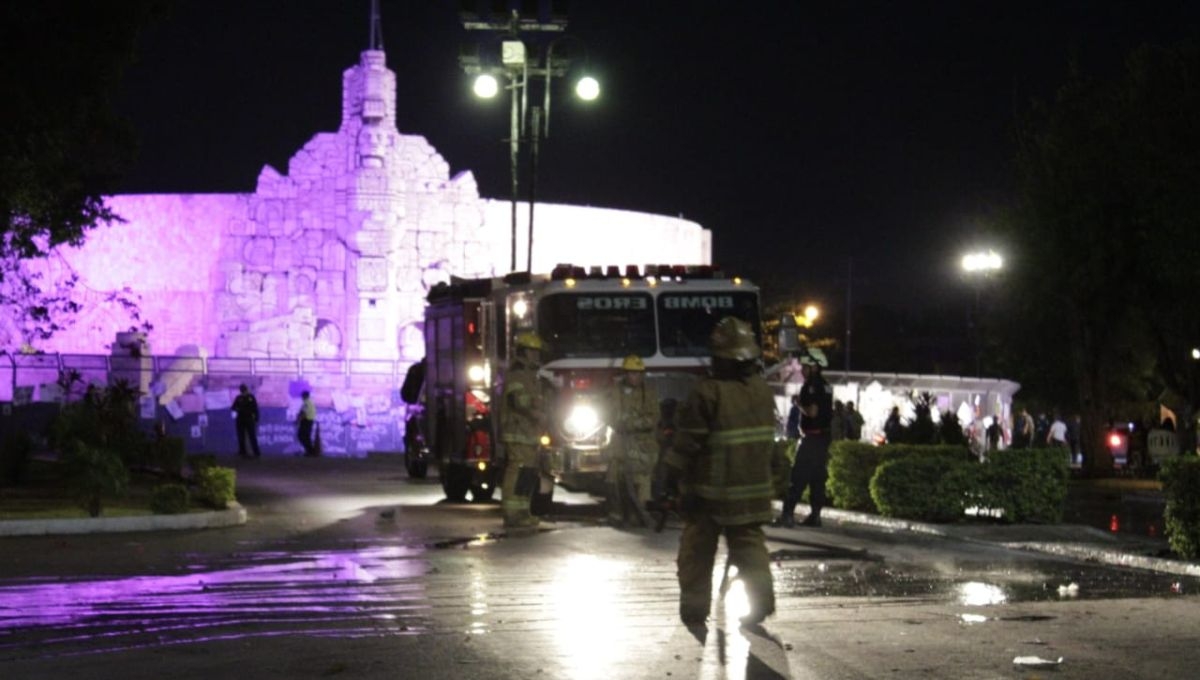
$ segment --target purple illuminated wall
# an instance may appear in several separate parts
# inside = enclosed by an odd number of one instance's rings
[[[142,319],[154,325],[147,337],[150,355],[285,360],[336,359],[339,370],[316,369],[251,379],[261,404],[294,413],[297,402],[288,389],[292,378],[311,380],[318,406],[332,410],[353,435],[379,422],[402,422],[404,408],[387,394],[395,387],[395,375],[353,375],[344,360],[386,360],[402,369],[424,355],[422,324],[425,294],[432,285],[451,277],[493,276],[509,271],[511,216],[509,201],[483,199],[469,170],[451,177],[448,163],[421,135],[400,134],[395,125],[395,74],[386,68],[384,52],[370,49],[343,75],[341,120],[337,132],[318,133],[290,158],[286,174],[264,165],[252,194],[113,195],[107,201],[126,222],[93,230],[81,248],[67,249],[49,279],[71,269],[80,275],[79,293],[85,307],[74,324],[35,349],[66,354],[120,354],[113,339],[135,323],[125,308],[105,300],[110,292],[128,289],[138,297]],[[694,222],[659,215],[576,206],[537,205],[533,270],[545,272],[561,261],[584,265],[710,262],[711,234]],[[201,376],[186,360],[140,381],[160,410],[173,404],[182,415],[171,420],[203,441],[210,426],[200,422],[205,394],[230,392],[249,375]],[[38,386],[34,400],[53,393],[54,370],[30,369],[18,373],[16,384]],[[528,207],[521,205],[518,233],[519,268],[525,267]],[[11,317],[0,315],[0,342],[15,348]],[[8,380],[1,380],[0,401],[9,398]],[[104,375],[85,376],[103,383]]]
[[[252,194],[127,195],[110,197],[110,205],[128,222],[95,230],[83,247],[66,254],[89,288],[98,291],[128,288],[140,295],[143,317],[155,326],[148,339],[154,354],[207,354],[212,356],[354,358],[412,361],[424,355],[420,333],[425,294],[430,286],[453,275],[465,277],[502,274],[509,268],[510,203],[481,199],[471,172],[449,175],[449,165],[422,136],[400,134],[395,125],[395,74],[386,68],[383,51],[367,50],[356,65],[344,71],[341,123],[336,133],[318,133],[290,159],[286,174],[264,165]],[[560,261],[584,264],[708,263],[711,249],[709,233],[691,221],[641,213],[557,205],[538,206],[534,271],[547,271]],[[39,350],[105,354],[116,332],[130,325],[122,311],[93,300],[78,323]],[[524,257],[527,209],[521,206],[518,250]]]

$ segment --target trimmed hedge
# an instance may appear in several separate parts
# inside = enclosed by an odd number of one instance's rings
[[[913,457],[946,457],[964,461],[976,461],[966,446],[888,444],[881,446],[856,441],[840,440],[831,444],[828,474],[827,491],[832,505],[837,508],[876,513],[880,511],[871,493],[871,481],[880,465],[891,460]]]
[[[230,501],[235,501],[236,469],[217,466],[201,467],[196,473],[197,493],[197,498],[206,504],[217,509],[225,509]]]
[[[859,442],[838,441],[831,445],[828,490],[833,507],[926,521],[951,521],[960,517],[965,506],[1002,510],[1005,522],[1056,522],[1061,520],[1069,472],[1066,459],[1059,448],[994,451],[982,465],[966,446],[894,445],[876,446]],[[901,461],[899,467],[883,472],[884,468]]]
[[[187,511],[189,504],[189,493],[185,485],[173,483],[156,486],[151,493],[149,504],[152,511],[156,514],[179,514]]]
[[[772,484],[775,497],[782,497],[787,493],[790,483],[790,473],[794,462],[795,440],[785,439],[775,439],[771,462]]]
[[[962,517],[969,493],[975,485],[979,467],[977,463],[966,462],[956,455],[912,455],[887,461],[880,465],[870,482],[871,495],[881,515],[934,522],[950,522]]]
[[[1005,522],[1055,523],[1061,521],[1069,476],[1069,468],[1062,448],[1052,447],[1043,449],[1008,449],[989,453],[987,461],[980,468],[977,504],[981,507],[1003,510]]]
[[[1163,465],[1159,475],[1166,500],[1165,516],[1165,532],[1171,547],[1180,557],[1190,560],[1200,557],[1200,458],[1190,455],[1170,458]]]
[[[883,460],[886,448],[856,441],[841,440],[831,443],[828,471],[827,494],[833,507],[857,511],[878,512],[870,493],[870,481],[876,469]]]

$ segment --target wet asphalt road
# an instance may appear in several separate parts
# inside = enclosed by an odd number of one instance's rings
[[[982,544],[843,526],[770,531],[779,613],[762,628],[745,630],[735,624],[746,604],[736,574],[704,631],[689,631],[677,623],[674,563],[678,525],[659,533],[603,527],[593,498],[558,490],[555,520],[533,534],[511,537],[500,532],[499,504],[446,504],[435,481],[409,481],[397,461],[272,459],[239,464],[239,497],[252,516],[244,527],[196,532],[0,539],[0,678],[90,677],[529,677],[614,678],[1033,677],[1012,666],[1014,656],[1066,657],[1057,674],[1066,677],[1192,677],[1187,670],[1200,660],[1195,579],[1082,563]]]

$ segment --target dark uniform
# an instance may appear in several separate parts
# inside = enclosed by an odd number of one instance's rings
[[[803,494],[805,487],[810,487],[811,513],[804,523],[810,526],[820,526],[820,513],[826,501],[825,492],[831,434],[833,390],[817,370],[810,370],[800,392],[801,421],[800,427],[803,437],[797,450],[791,476],[791,485],[784,502],[781,520],[786,525],[791,525],[795,506]],[[815,415],[808,415],[809,408],[815,405],[816,409]]]
[[[681,513],[685,521],[677,560],[680,589],[680,617],[687,624],[704,622],[711,607],[713,568],[720,535],[725,534],[730,564],[736,567],[750,599],[751,611],[742,621],[755,624],[774,612],[773,580],[762,525],[771,519],[773,445],[775,422],[773,394],[751,361],[760,355],[751,327],[737,319],[725,318],[717,325],[712,338],[714,361],[713,377],[702,380],[679,408],[674,446],[663,460],[680,484],[683,497]]]
[[[262,457],[257,438],[257,425],[260,416],[256,398],[248,391],[248,387],[244,384],[239,387],[240,392],[232,404],[232,409],[236,417],[235,424],[238,442],[239,456],[248,457],[246,442],[248,441],[254,458]]]

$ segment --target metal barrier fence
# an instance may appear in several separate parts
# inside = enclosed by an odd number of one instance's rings
[[[30,405],[44,416],[36,423],[22,423],[41,432],[61,400],[79,398],[79,389],[67,397],[57,383],[62,372],[76,371],[87,382],[106,384],[114,378],[127,380],[142,391],[138,416],[146,428],[157,422],[170,434],[184,438],[188,452],[228,452],[237,450],[237,437],[230,414],[232,385],[258,376],[257,385],[272,384],[274,389],[260,392],[259,442],[264,453],[290,455],[299,451],[295,420],[295,399],[290,382],[295,380],[312,381],[325,455],[364,455],[370,452],[401,450],[405,406],[397,402],[398,386],[411,362],[391,360],[108,355],[88,354],[38,354],[13,356],[13,362],[0,361],[0,406],[9,414],[14,407]]]
[[[116,372],[191,373],[221,375],[267,375],[271,376],[340,375],[365,375],[399,377],[409,363],[396,360],[269,358],[234,357],[154,356],[141,357],[113,355],[67,354],[31,354],[12,356],[16,371],[53,371],[76,370],[83,372]],[[14,365],[4,366],[0,362],[0,368],[13,369]]]

